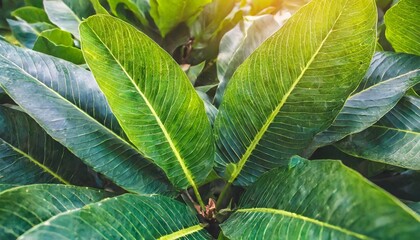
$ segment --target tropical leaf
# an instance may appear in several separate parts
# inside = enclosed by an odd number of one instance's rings
[[[370,62],[375,47],[376,17],[376,6],[373,0],[341,1],[313,0],[290,18],[282,28],[260,46],[236,71],[229,84],[215,122],[215,130],[217,150],[216,156],[217,170],[221,176],[228,165],[235,169],[230,176],[225,176],[230,184],[237,179],[236,184],[246,186],[253,182],[262,174],[270,169],[286,163],[292,155],[298,154],[310,144],[314,135],[324,130],[331,124],[348,97],[361,81]]]
[[[104,198],[113,195],[103,191],[81,187],[48,184],[50,185],[32,185],[13,188],[0,193],[0,238],[4,240],[11,239],[15,239],[28,230],[36,226],[61,213],[77,210],[90,203],[97,202]]]
[[[310,155],[316,148],[330,144],[340,140],[348,135],[362,131],[371,126],[384,116],[385,114],[393,108],[409,89],[420,82],[420,57],[413,55],[388,52],[381,52],[375,54],[370,67],[362,82],[358,88],[346,102],[343,108],[331,126],[326,130],[316,135],[310,147],[308,147],[306,155]]]
[[[420,98],[408,96],[401,99],[399,103],[377,123],[371,127],[360,133],[351,135],[334,145],[345,153],[366,159],[392,165],[416,170],[420,170]]]
[[[280,238],[295,239],[410,239],[420,234],[420,217],[393,196],[366,180],[356,172],[346,167],[339,162],[330,160],[309,161],[296,157],[292,159],[290,168],[285,167],[271,171],[263,176],[245,192],[240,201],[238,209],[226,222],[221,225],[224,234],[231,239],[276,239]]]
[[[39,125],[23,112],[9,108],[0,106],[0,184],[9,184],[20,185],[36,183],[58,183],[82,185],[91,184],[95,181],[89,173],[87,167],[64,147],[50,137]]]
[[[97,14],[109,14],[107,10],[103,7],[101,2],[105,1],[106,0],[90,0],[91,3]]]
[[[84,18],[86,18],[95,13],[95,11],[90,1],[86,0],[44,0],[44,8],[50,20],[56,25],[60,28],[71,33],[78,39],[80,39],[78,28],[79,25]]]
[[[54,26],[48,23],[41,22],[39,23],[28,23],[24,21],[21,20],[17,21],[9,19],[7,19],[7,21],[13,34],[16,39],[21,45],[26,47],[29,48],[33,48],[34,44],[40,33],[46,30],[55,28]]]
[[[75,239],[79,238],[88,239],[176,239],[180,238],[185,239],[211,239],[211,237],[204,229],[193,212],[185,205],[175,200],[160,196],[141,196],[129,194],[103,200],[99,202],[87,205],[80,209],[63,213],[48,221],[34,227],[19,238],[17,239]]]
[[[198,185],[204,182],[212,168],[214,150],[210,123],[205,113],[203,102],[193,88],[184,72],[170,56],[148,37],[125,22],[109,16],[102,15],[89,18],[80,27],[82,38],[82,48],[86,61],[90,68],[113,111],[131,142],[148,158],[152,160],[164,170],[171,181],[176,187],[184,189],[191,185],[196,191]]]
[[[150,14],[159,29],[162,36],[164,37],[179,24],[185,22],[189,25],[193,22],[203,9],[205,5],[209,4],[212,0],[185,0],[181,1],[175,0],[150,0]]]
[[[38,37],[34,45],[33,50],[40,52],[63,59],[72,62],[76,64],[81,64],[85,63],[83,55],[80,49],[73,47],[73,40],[70,33],[64,31],[60,29],[56,28],[57,29],[47,30],[41,33]]]
[[[118,127],[103,95],[89,72],[68,62],[35,52],[14,47],[6,43],[0,42],[0,85],[17,104],[37,122],[50,135],[96,171],[104,175],[126,190],[139,193],[151,193],[162,192],[170,195],[171,188],[161,172],[152,164],[141,156],[131,144],[115,133],[110,129]]]
[[[16,187],[17,187],[17,185],[11,184],[0,184],[0,193],[8,189],[10,189]]]
[[[126,9],[133,13],[136,18],[141,22],[143,26],[149,26],[146,14],[148,13],[150,9],[149,2],[148,0],[108,0],[111,12],[116,16],[127,21],[132,20],[126,17],[130,15],[126,12],[122,11],[122,9]]]
[[[40,22],[51,23],[49,20],[47,15],[43,9],[38,8],[31,6],[24,6],[26,7],[19,8],[12,12],[11,15],[16,18],[27,22],[28,23],[36,23]]]
[[[217,73],[220,84],[219,85],[215,97],[215,103],[218,107],[222,101],[222,100],[227,84],[235,71],[252,52],[259,46],[270,36],[280,28],[280,24],[275,19],[273,15],[265,15],[254,17],[248,16],[231,30],[225,34],[221,40],[219,50],[219,54],[217,58]]]
[[[399,2],[386,12],[385,17],[386,32],[385,32],[387,40],[391,43],[393,48],[398,52],[402,52],[420,55],[420,9],[420,1],[416,0],[401,0]]]

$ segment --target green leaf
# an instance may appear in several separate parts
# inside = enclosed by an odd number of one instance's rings
[[[21,45],[26,47],[29,48],[33,48],[35,41],[42,31],[55,28],[53,25],[46,23],[35,23],[31,24],[24,21],[18,21],[7,19],[7,21],[11,29],[13,34],[16,39]]]
[[[221,225],[224,234],[231,239],[276,239],[280,238],[295,239],[410,239],[420,234],[420,217],[393,196],[368,181],[354,171],[346,167],[338,161],[323,160],[319,161],[304,161],[290,169],[284,167],[271,171],[263,176],[245,192],[240,201],[238,209],[226,222]]]
[[[269,169],[286,164],[291,156],[299,153],[309,145],[314,135],[326,129],[333,121],[351,92],[355,89],[362,79],[373,55],[376,39],[376,7],[373,0],[341,1],[313,0],[290,18],[282,28],[260,46],[236,71],[229,84],[214,125],[217,145],[216,162],[217,171],[222,175],[226,165],[233,163],[238,165],[237,170],[228,181],[244,186],[248,185]]]
[[[218,106],[221,102],[227,85],[234,72],[255,50],[258,47],[269,37],[280,28],[280,24],[275,19],[273,15],[264,15],[255,17],[248,16],[231,30],[225,34],[221,40],[217,60],[217,74],[220,83],[215,96],[215,104]]]
[[[100,0],[90,0],[91,3],[97,14],[109,14],[107,10],[103,7]]]
[[[181,1],[177,0],[151,0],[150,3],[151,8],[150,10],[150,14],[160,31],[162,36],[164,37],[180,23],[184,23],[191,24],[201,12],[203,9],[203,7],[211,2],[211,0],[185,0]]]
[[[72,154],[64,147],[50,137],[39,125],[23,112],[9,108],[0,106],[0,183],[20,185],[36,183],[53,183],[76,184],[80,185],[91,184],[95,181],[89,173],[87,168],[77,157]]]
[[[192,186],[194,189],[206,179],[212,168],[214,149],[210,123],[206,115],[203,102],[193,88],[184,72],[171,57],[152,40],[130,25],[113,17],[101,15],[92,17],[81,24],[80,29],[82,37],[82,48],[86,61],[90,68],[113,111],[131,142],[149,159],[151,159],[165,171],[168,177],[175,186],[182,189]]]
[[[37,122],[50,135],[97,172],[101,173],[126,190],[139,193],[160,193],[171,194],[172,189],[162,173],[152,164],[141,156],[131,144],[111,130],[118,132],[119,127],[104,97],[89,71],[65,61],[35,52],[14,47],[6,43],[0,42],[0,85],[17,104]]]
[[[94,203],[106,197],[111,196],[111,194],[98,190],[73,186],[57,185],[30,185],[28,186],[18,187],[7,190],[0,193],[0,238],[4,240],[9,239],[15,239],[25,232],[41,223],[45,223],[49,219],[61,213],[77,210],[90,203]]]
[[[401,99],[399,103],[377,123],[371,127],[360,133],[351,135],[334,145],[345,153],[366,159],[392,165],[416,170],[420,170],[420,98],[408,96]]]
[[[18,186],[17,185],[11,184],[0,184],[0,193],[8,189],[14,188]]]
[[[385,32],[387,40],[391,43],[393,48],[398,52],[402,52],[420,55],[420,1],[416,0],[401,0],[399,2],[386,12],[385,17],[386,32]]]
[[[70,33],[69,33],[57,28],[57,29],[48,30],[41,33],[34,45],[33,50],[40,52],[63,59],[72,62],[76,64],[81,64],[85,63],[83,55],[80,49],[73,47],[73,40]]]
[[[358,88],[346,102],[343,108],[331,126],[326,130],[316,135],[310,147],[308,147],[310,152],[319,147],[331,144],[342,139],[348,135],[362,131],[371,126],[384,116],[385,114],[393,108],[409,89],[420,82],[420,57],[413,55],[388,52],[375,53],[370,67],[362,82]]]
[[[185,239],[211,239],[211,237],[202,226],[193,212],[185,205],[175,200],[160,196],[141,196],[129,194],[103,200],[97,203],[90,204],[80,209],[57,215],[55,218],[36,226],[17,239],[75,239],[79,238],[86,239],[176,239],[180,238]]]
[[[148,0],[108,0],[109,5],[112,13],[116,16],[129,22],[130,22],[129,15],[126,11],[122,11],[125,10],[125,9],[133,13],[136,18],[141,22],[143,26],[149,26],[146,14],[148,13],[150,9],[149,2]]]
[[[95,13],[94,9],[90,1],[86,0],[44,0],[44,8],[50,20],[56,25],[60,28],[71,33],[78,39],[80,39],[78,28],[79,25],[84,18],[86,18]]]
[[[19,8],[11,13],[12,16],[19,19],[26,21],[28,23],[35,23],[40,22],[51,23],[49,20],[47,15],[43,9],[38,8],[31,6],[24,6],[26,7]]]

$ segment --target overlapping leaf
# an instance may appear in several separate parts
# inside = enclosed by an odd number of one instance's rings
[[[399,103],[377,123],[371,127],[357,134],[351,135],[336,144],[338,148],[348,154],[357,156],[365,159],[416,170],[420,170],[420,98],[408,96],[401,99]]]
[[[76,157],[72,154],[64,147],[54,140],[33,120],[23,112],[9,108],[0,106],[0,183],[20,185],[36,183],[61,183],[81,185],[92,184],[93,179],[86,166]]]
[[[88,239],[176,239],[180,238],[185,239],[211,239],[211,237],[199,222],[196,216],[186,205],[171,199],[160,196],[141,196],[129,194],[112,198],[88,205],[80,209],[61,214],[50,220],[34,227],[19,238],[17,239],[75,239],[79,238]]]
[[[226,176],[229,182],[236,180],[238,185],[247,185],[253,182],[267,170],[285,163],[290,156],[300,153],[311,141],[314,135],[328,127],[336,116],[347,98],[360,82],[368,67],[374,50],[376,25],[376,6],[373,0],[339,1],[313,0],[299,11],[276,33],[261,45],[237,70],[228,86],[218,115],[215,121],[215,129],[217,149],[217,169],[221,174],[227,166],[234,170],[231,176]]]
[[[391,43],[393,48],[398,52],[402,52],[420,55],[420,1],[416,0],[400,0],[397,4],[387,11],[385,15],[386,35],[387,40]]]
[[[346,167],[338,161],[324,160],[311,162],[297,157],[292,159],[291,166],[274,170],[264,175],[246,191],[239,203],[239,208],[222,226],[223,233],[232,240],[239,239],[370,239],[412,239],[420,234],[420,217],[393,196],[369,182],[352,170]]]
[[[81,208],[87,204],[97,202],[104,198],[112,195],[112,194],[93,189],[61,185],[27,185],[29,186],[18,187],[7,190],[0,193],[0,237],[2,240],[15,239],[31,228],[47,221],[58,214],[65,212],[73,211]]]
[[[90,72],[73,64],[39,53],[14,47],[4,42],[0,42],[0,85],[16,103],[20,105],[22,109],[38,122],[45,131],[88,165],[98,172],[103,174],[122,187],[129,191],[143,193],[170,192],[169,184],[160,171],[148,161],[143,158],[132,145],[115,133],[111,129],[118,131],[119,127],[104,98]]]
[[[40,33],[46,30],[52,29],[56,27],[48,23],[43,22],[33,23],[28,23],[22,20],[17,21],[9,19],[7,21],[13,34],[16,39],[21,45],[26,47],[29,48],[33,48],[34,44]]]
[[[80,28],[82,37],[82,48],[86,61],[105,95],[113,111],[131,142],[147,157],[151,159],[164,170],[169,178],[176,187],[186,189],[189,185],[195,188],[204,181],[212,168],[214,150],[210,124],[205,112],[203,102],[193,88],[184,72],[170,56],[149,38],[125,22],[109,16],[93,16],[83,23]]]
[[[360,132],[371,126],[384,116],[387,112],[391,110],[404,95],[407,90],[420,82],[420,57],[413,55],[388,52],[380,52],[375,55],[368,72],[361,83],[358,88],[346,102],[343,108],[331,126],[326,130],[316,135],[310,147],[309,153],[318,147],[330,144],[342,139],[346,136],[355,133]]]
[[[93,6],[89,0],[44,0],[44,8],[50,20],[56,25],[62,29],[67,31],[73,34],[76,38],[80,38],[78,27],[81,21],[86,18],[95,13]]]

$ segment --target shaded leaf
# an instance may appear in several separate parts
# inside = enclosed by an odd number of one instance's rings
[[[215,132],[217,148],[216,159],[218,173],[222,176],[227,164],[236,164],[237,168],[228,180],[230,184],[237,179],[236,184],[244,186],[248,185],[269,169],[285,164],[291,156],[299,153],[309,145],[314,135],[326,129],[333,121],[351,92],[355,89],[362,79],[373,55],[376,39],[376,7],[373,0],[339,1],[313,0],[290,18],[282,28],[260,46],[238,69],[231,79],[215,122]]]
[[[9,19],[7,19],[7,21],[9,25],[14,36],[19,43],[27,48],[33,48],[35,41],[42,31],[55,28],[53,25],[46,23],[35,23],[31,24],[24,21],[17,21]]]
[[[401,0],[395,5],[386,12],[385,17],[386,32],[385,32],[387,40],[391,43],[393,48],[398,52],[402,52],[420,55],[420,1],[416,0]]]
[[[164,37],[179,24],[184,22],[188,24],[188,25],[193,22],[203,9],[203,7],[211,2],[211,0],[185,0],[181,1],[177,0],[150,0],[150,14],[160,31],[162,36]]]
[[[392,165],[416,170],[420,170],[420,98],[408,96],[401,99],[399,103],[378,122],[371,127],[359,133],[351,135],[334,145],[345,153],[366,159]]]
[[[168,177],[175,186],[182,189],[192,186],[194,189],[205,180],[213,165],[213,142],[210,123],[205,113],[204,105],[183,71],[171,57],[152,40],[127,23],[112,17],[102,15],[91,17],[80,26],[82,37],[82,50],[86,60],[107,100],[129,139],[147,158],[151,159],[165,171]],[[121,40],[121,36],[128,36]]]
[[[129,14],[127,14],[127,11],[122,11],[126,9],[134,14],[135,17],[141,22],[143,26],[149,26],[146,14],[148,13],[150,9],[149,2],[148,0],[108,0],[109,5],[112,13],[120,18],[130,22],[131,19],[128,19]]]
[[[93,185],[94,181],[87,168],[77,157],[72,154],[64,147],[54,140],[33,120],[23,112],[5,107],[0,107],[0,183],[20,185],[36,183],[59,183],[83,185],[89,184]]]
[[[346,102],[343,108],[331,126],[326,130],[316,135],[311,145],[307,151],[311,152],[316,148],[330,144],[342,139],[348,135],[362,131],[371,126],[384,116],[385,114],[393,108],[409,89],[420,82],[420,57],[413,55],[388,52],[381,52],[375,54],[370,67],[362,82],[358,88]]]
[[[28,23],[35,23],[40,22],[51,23],[49,20],[47,15],[44,10],[36,7],[30,6],[24,6],[26,7],[19,8],[12,12],[11,15],[16,18],[20,19],[27,22]]]
[[[300,239],[410,239],[420,234],[420,217],[393,196],[366,180],[357,173],[343,165],[338,161],[325,160],[319,161],[310,161],[295,159],[299,163],[291,168],[284,167],[269,172],[263,176],[245,192],[240,201],[239,208],[222,226],[223,233],[231,239],[275,239],[279,238]]]
[[[32,51],[20,49],[4,43],[0,42],[0,85],[17,104],[37,122],[50,135],[96,171],[104,175],[126,190],[139,193],[160,193],[171,194],[172,189],[160,170],[141,156],[131,144],[115,133],[111,129],[119,130],[118,125],[108,106],[104,97],[89,71],[65,61]]]
[[[88,204],[99,201],[104,198],[112,195],[112,194],[93,189],[61,185],[30,185],[10,189],[6,191],[0,192],[0,238],[4,240],[9,239],[15,239],[28,230],[37,225],[44,222],[58,214],[79,209]]]
[[[129,194],[124,195],[104,200],[97,203],[90,204],[80,209],[61,214],[52,219],[33,228],[17,239],[52,239],[57,238],[74,239],[78,238],[89,239],[176,239],[180,238],[187,239],[211,239],[211,237],[203,228],[195,215],[186,205],[171,199],[160,196],[141,196]]]
[[[78,28],[79,25],[84,18],[86,18],[95,13],[94,9],[90,1],[86,0],[44,0],[44,8],[50,20],[56,25],[60,28],[71,33],[78,39],[80,39]]]

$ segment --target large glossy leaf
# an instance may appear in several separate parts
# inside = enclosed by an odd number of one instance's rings
[[[179,24],[184,22],[190,24],[200,13],[203,9],[204,6],[211,2],[211,0],[185,0],[181,1],[177,0],[150,0],[150,14],[154,20],[161,33],[163,37],[165,36]]]
[[[246,192],[240,200],[239,208],[222,226],[223,233],[231,239],[371,239],[412,239],[420,235],[420,217],[393,196],[366,180],[356,172],[344,166],[338,161],[325,160],[315,161],[308,161],[295,157],[292,161],[295,166],[285,167],[271,171],[263,176],[253,185]]]
[[[404,95],[407,90],[420,82],[420,57],[413,55],[388,52],[381,52],[375,54],[368,72],[361,83],[358,88],[346,102],[343,108],[331,126],[326,130],[316,135],[307,152],[311,152],[317,148],[323,146],[330,144],[342,139],[348,135],[362,131],[371,126],[384,116],[385,114],[393,108]]]
[[[394,6],[386,12],[385,17],[386,32],[385,32],[387,40],[391,43],[393,48],[398,52],[402,52],[420,55],[420,9],[420,1],[416,0],[401,0]]]
[[[72,211],[79,209],[88,204],[96,202],[112,194],[93,189],[61,185],[30,185],[28,186],[18,187],[7,190],[0,193],[0,237],[2,240],[15,239],[28,230],[37,225],[45,222],[52,217],[64,212]]]
[[[420,98],[411,96],[402,98],[400,102],[376,124],[362,132],[352,135],[337,143],[336,146],[341,150],[348,154],[353,155],[370,160],[416,170],[420,170]]]
[[[133,146],[110,129],[116,125],[111,112],[105,100],[96,83],[89,72],[68,62],[35,52],[14,47],[0,41],[0,65],[2,69],[0,73],[0,85],[17,104],[41,125],[49,135],[66,147],[75,155],[95,170],[103,174],[120,186],[129,191],[143,193],[167,192],[170,188],[162,173],[152,164],[141,156]]]
[[[168,54],[149,38],[127,23],[109,16],[93,16],[83,23],[80,27],[82,38],[82,48],[86,61],[105,95],[113,111],[132,143],[147,157],[151,159],[164,170],[171,181],[176,187],[184,189],[191,185],[194,189],[205,180],[211,169],[213,164],[214,149],[210,123],[206,115],[203,102],[193,88],[184,72]]]
[[[73,34],[76,38],[80,38],[78,27],[81,21],[86,18],[95,13],[93,6],[89,0],[44,0],[44,8],[50,20],[56,25],[62,29],[67,31]]]
[[[271,35],[280,28],[280,24],[275,19],[273,15],[262,15],[264,16],[251,17],[247,17],[231,30],[225,34],[221,40],[219,50],[219,54],[217,58],[217,71],[218,79],[220,83],[217,90],[215,98],[215,104],[218,105],[220,104],[228,82],[239,65],[241,65],[245,59]]]
[[[247,185],[253,182],[263,173],[269,169],[284,164],[292,155],[300,153],[311,141],[314,135],[328,127],[332,122],[348,97],[361,81],[370,62],[375,47],[376,7],[373,0],[341,1],[313,0],[291,17],[281,29],[268,39],[240,66],[230,81],[217,117],[215,121],[215,129],[217,149],[216,159],[218,173],[223,172],[228,165],[234,170],[227,180],[231,183],[237,178],[236,184]]]
[[[0,106],[0,183],[20,185],[36,183],[50,183],[80,184],[78,185],[92,184],[93,178],[89,173],[87,167],[64,147],[54,140],[33,120],[26,114],[18,110]]]
[[[174,200],[160,196],[141,196],[129,194],[104,200],[97,203],[91,204],[77,210],[61,214],[50,220],[33,228],[17,239],[76,239],[80,238],[85,239],[176,239],[180,238],[185,239],[211,239],[211,237],[199,222],[197,218],[190,208],[183,204]]]

